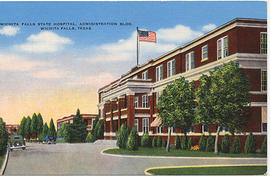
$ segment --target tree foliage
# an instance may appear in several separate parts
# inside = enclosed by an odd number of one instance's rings
[[[175,138],[174,145],[175,143],[175,148],[177,149],[181,149],[181,146],[180,143],[181,145],[180,141],[180,137],[177,135]]]
[[[176,80],[171,84],[167,85],[165,89],[164,94],[160,96],[159,100],[160,100],[157,106],[159,110],[159,118],[161,118],[162,122],[162,126],[167,126],[168,128],[168,139],[167,141],[170,141],[171,132],[170,127],[174,127],[174,126],[185,130],[185,131],[191,127],[194,119],[194,111],[195,105],[194,98],[195,100],[194,86],[194,82],[190,82],[186,81],[184,77],[180,77],[180,78]],[[168,152],[169,150],[169,142],[168,143],[166,149]]]
[[[200,137],[199,144],[199,150],[201,151],[205,151],[206,149],[206,143],[207,143],[205,135],[204,134]]]
[[[29,139],[30,139],[31,133],[31,119],[29,115],[26,119],[25,126],[25,137]]]
[[[209,135],[207,139],[206,147],[206,151],[209,152],[213,152],[214,150],[215,141],[212,135]]]
[[[0,155],[3,155],[6,150],[8,139],[8,134],[6,129],[6,125],[1,116],[0,118]]]
[[[66,129],[66,138],[67,142],[72,143],[76,143],[85,142],[87,135],[86,125],[80,114],[80,110],[78,108],[75,117],[74,115],[73,123],[69,124]]]
[[[188,148],[188,139],[186,135],[185,134],[182,138],[181,143],[181,149],[183,150],[187,150]]]
[[[267,153],[267,137],[266,135],[262,144],[262,153]]]
[[[129,135],[127,142],[127,149],[130,150],[137,150],[138,148],[138,143],[139,137],[138,139],[138,134],[135,128],[132,128],[132,129]]]
[[[39,113],[38,112],[37,119],[37,133],[40,135],[42,133],[43,127],[43,119],[41,114]]]
[[[155,135],[152,140],[152,146],[153,148],[157,147],[157,139]]]
[[[26,124],[26,120],[25,116],[24,116],[21,121],[20,123],[19,130],[19,134],[23,136],[24,138],[26,135],[25,128]]]
[[[126,123],[123,123],[120,128],[117,132],[117,146],[119,146],[119,148],[126,148],[126,145],[130,131],[129,133],[129,129],[126,125]]]
[[[36,113],[35,112],[32,116],[31,124],[30,128],[31,134],[32,135],[35,137],[37,137],[38,130],[37,129],[38,121]]]
[[[49,129],[47,123],[47,121],[43,126],[42,131],[39,137],[39,141],[40,139],[41,141],[48,135]]]
[[[224,153],[229,153],[230,149],[230,138],[228,134],[227,134],[223,137],[221,145],[221,152]]]
[[[157,147],[162,147],[162,140],[161,136],[158,136],[157,143]]]
[[[247,138],[246,140],[244,150],[245,148],[245,153],[255,153],[257,148],[256,143],[256,141],[253,134],[251,133],[250,133]]]
[[[141,146],[144,147],[151,147],[151,140],[148,133],[144,133],[141,139]]]
[[[240,141],[238,137],[235,137],[233,141],[231,149],[231,153],[239,154],[241,151],[241,146]]]
[[[49,126],[49,129],[48,134],[54,137],[54,139],[55,139],[57,135],[56,132],[55,126],[52,118],[51,118]]]
[[[218,138],[221,126],[224,126],[228,128],[233,132],[237,132],[242,130],[241,127],[245,121],[243,118],[244,106],[249,103],[248,80],[246,74],[242,71],[240,69],[238,64],[233,62],[229,62],[231,63],[225,64],[221,67],[215,69],[214,71],[210,72],[210,76],[204,75],[200,76],[200,83],[198,88],[196,92],[196,96],[198,104],[196,111],[196,122],[202,124],[215,124],[218,126],[216,135],[215,146],[215,153],[219,152],[218,151]]]

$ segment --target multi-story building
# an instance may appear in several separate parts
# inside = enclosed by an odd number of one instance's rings
[[[190,81],[194,80],[197,87],[201,74],[207,74],[215,68],[232,61],[238,62],[241,69],[247,74],[249,81],[250,99],[249,110],[246,116],[247,122],[243,128],[244,132],[238,135],[243,146],[246,137],[249,132],[253,132],[256,137],[259,148],[264,137],[267,133],[267,33],[267,21],[260,19],[243,19],[237,18],[194,40],[140,66],[135,67],[115,81],[98,90],[99,98],[99,114],[104,123],[105,138],[115,139],[116,132],[119,128],[121,124],[125,122],[128,126],[136,128],[140,136],[145,132],[148,132],[150,136],[167,136],[167,128],[160,126],[161,122],[157,117],[158,111],[156,107],[158,98],[163,92],[166,86],[181,76]],[[195,141],[198,141],[202,133],[215,135],[216,129],[216,125],[196,125],[189,130],[188,136],[193,136]],[[183,135],[182,131],[178,128],[174,128],[172,134],[172,142],[175,135]],[[228,129],[222,128],[221,136],[225,134]]]
[[[87,128],[87,131],[88,133],[92,130],[93,122],[97,116],[97,114],[81,114],[81,116],[83,119],[85,123]],[[68,123],[69,124],[73,123],[73,122],[75,115],[71,114],[73,115],[65,116],[57,120],[57,130],[59,130],[60,129],[62,124],[64,123]]]
[[[13,135],[13,134],[17,134],[19,129],[19,125],[17,124],[6,124],[6,127],[8,134]]]

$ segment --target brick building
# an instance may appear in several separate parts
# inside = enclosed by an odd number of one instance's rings
[[[95,119],[97,115],[98,114],[81,114],[82,117],[87,127],[87,131],[88,133],[92,130],[93,122]],[[69,123],[67,124],[73,123],[73,122],[75,115],[69,115],[57,120],[57,130],[59,130],[60,129],[62,124],[65,123]]]
[[[6,127],[8,134],[12,135],[13,134],[17,134],[19,129],[19,125],[17,124],[6,124]]]
[[[248,133],[252,131],[256,138],[259,148],[267,132],[267,49],[267,21],[259,19],[243,19],[237,18],[215,29],[183,46],[181,46],[155,59],[149,61],[143,65],[134,67],[127,73],[108,85],[99,89],[99,103],[98,105],[100,118],[104,120],[104,136],[108,139],[115,139],[115,135],[121,124],[125,122],[131,127],[135,127],[141,137],[144,132],[148,132],[150,136],[158,136],[167,137],[167,131],[166,127],[158,126],[161,122],[157,120],[158,109],[156,109],[157,99],[162,93],[166,86],[176,79],[182,76],[189,81],[194,80],[197,86],[200,75],[208,73],[215,68],[231,61],[238,62],[241,69],[247,74],[250,85],[250,104],[248,107],[249,111],[246,117],[248,121],[243,128],[244,132],[238,135],[243,146]],[[196,143],[197,143],[202,133],[215,135],[216,129],[216,125],[196,125],[189,130],[188,137],[192,136]],[[172,132],[172,143],[175,135],[184,135],[180,129],[174,128]],[[226,134],[228,130],[224,127],[220,133],[221,137]]]

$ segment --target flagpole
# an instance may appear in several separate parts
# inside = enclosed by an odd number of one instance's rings
[[[139,66],[139,38],[138,34],[139,30],[138,32],[138,27],[136,28],[137,34],[137,66]]]

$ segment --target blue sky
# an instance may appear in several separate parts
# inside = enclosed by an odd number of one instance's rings
[[[78,107],[84,113],[97,112],[97,89],[112,81],[128,71],[136,65],[136,35],[135,31],[137,26],[141,29],[151,30],[157,33],[157,43],[141,42],[140,59],[141,64],[152,58],[157,57],[206,33],[213,29],[238,17],[267,19],[267,2],[238,1],[234,2],[192,2],[159,2],[0,2],[0,23],[19,23],[19,26],[0,26],[0,116],[5,117],[15,124],[21,116],[30,114],[39,111],[47,118],[58,118],[66,114],[74,113]],[[92,26],[92,30],[77,30],[73,31],[63,30],[55,30],[41,31],[37,24],[39,22],[48,22],[52,23],[65,22],[73,22],[77,24],[84,22],[117,22],[118,26]],[[21,23],[36,23],[36,26],[22,26]],[[131,25],[119,26],[119,22],[130,22]]]

